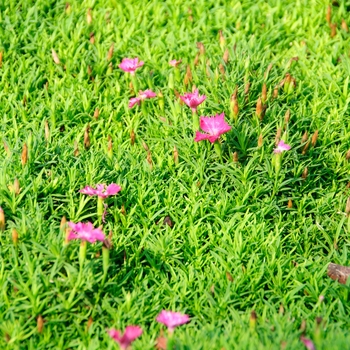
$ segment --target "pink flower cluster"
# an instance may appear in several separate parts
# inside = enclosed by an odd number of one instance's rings
[[[142,92],[142,91],[139,92],[139,96],[137,97],[132,98],[129,100],[129,104],[128,107],[131,108],[136,104],[140,105],[141,101],[145,100],[146,99],[153,98],[157,96],[153,91],[149,90],[145,90],[145,91]]]
[[[191,108],[192,112],[195,113],[197,112],[197,108],[206,98],[206,96],[204,95],[200,96],[198,92],[198,89],[197,89],[192,93],[186,93],[182,96],[180,96],[180,98],[187,106]]]
[[[94,228],[92,223],[88,222],[89,223],[84,223],[80,222],[76,224],[72,222],[67,223],[71,229],[72,229],[69,234],[68,236],[68,240],[79,239],[83,241],[87,241],[90,243],[94,243],[97,241],[104,241],[105,237],[101,229],[97,228]]]
[[[133,341],[142,335],[143,331],[139,326],[135,326],[131,325],[126,327],[123,334],[119,331],[113,328],[108,331],[109,336],[116,341],[119,345],[121,350],[126,350],[130,346]],[[156,321],[163,324],[167,327],[170,334],[173,333],[174,329],[178,326],[188,323],[190,319],[189,315],[178,313],[180,312],[174,312],[170,311],[162,310],[160,314],[157,316]]]
[[[131,59],[133,58],[124,58],[120,64],[119,63],[119,68],[126,72],[131,73],[129,74],[134,75],[137,68],[138,68],[144,65],[144,63],[143,61],[139,61],[139,59],[137,58]]]
[[[121,191],[121,187],[118,185],[113,183],[107,186],[103,184],[97,184],[95,189],[94,187],[88,186],[80,190],[80,193],[92,196],[96,195],[101,198],[106,198],[109,196],[114,195]]]

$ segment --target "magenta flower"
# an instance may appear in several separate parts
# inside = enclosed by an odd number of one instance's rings
[[[144,65],[144,62],[139,60],[138,58],[130,59],[132,58],[124,58],[120,64],[119,63],[119,68],[126,72],[128,72],[132,75],[134,75],[136,69]]]
[[[198,131],[196,133],[195,140],[193,141],[198,142],[204,140],[208,140],[213,143],[218,140],[221,135],[231,130],[232,127],[225,122],[224,117],[224,112],[211,117],[200,117],[200,128],[208,134],[204,134]]]
[[[177,61],[175,58],[173,61],[172,59],[169,63],[171,66],[176,67],[183,61],[181,59]]]
[[[206,99],[206,96],[205,95],[199,96],[197,88],[193,93],[185,93],[184,96],[180,96],[181,100],[188,106],[191,108],[193,113],[194,113],[197,111],[197,107]]]
[[[157,316],[156,321],[161,323],[168,327],[168,331],[171,333],[174,331],[175,327],[176,327],[189,322],[190,320],[189,315],[185,314],[182,314],[178,312],[174,312],[170,311],[162,310],[160,314]]]
[[[119,330],[112,329],[108,331],[109,336],[119,343],[120,347],[121,350],[125,350],[130,346],[133,341],[142,335],[143,331],[139,326],[132,326],[132,325],[126,327],[124,334],[121,334]]]
[[[106,198],[109,196],[114,195],[121,191],[121,187],[118,185],[113,183],[107,186],[103,184],[97,184],[95,190],[92,186],[87,186],[81,190],[79,192],[83,194],[89,195],[91,196],[96,195],[101,198]]]
[[[305,347],[309,350],[316,350],[315,346],[311,340],[307,338],[306,338],[303,336],[301,336],[300,340],[304,343]]]
[[[104,241],[105,237],[101,229],[97,228],[95,229],[92,224],[93,223],[87,222],[89,223],[84,223],[80,222],[76,224],[72,222],[69,222],[68,224],[72,230],[67,237],[69,241],[75,239],[80,239],[83,241],[87,241],[91,243],[95,243],[97,241]]]
[[[282,139],[281,142],[280,140],[277,146],[278,147],[274,149],[274,153],[276,154],[283,153],[281,152],[287,151],[291,149],[291,146],[287,144],[286,145]]]
[[[146,91],[139,91],[139,96],[137,97],[132,98],[129,100],[129,104],[128,107],[131,108],[136,104],[140,105],[141,101],[142,101],[149,98],[153,98],[157,96],[153,91],[149,90],[144,90]]]

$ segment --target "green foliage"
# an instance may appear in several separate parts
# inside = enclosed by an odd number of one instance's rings
[[[211,0],[127,1],[108,0],[72,1],[65,11],[65,1],[6,0],[0,4],[0,50],[3,54],[0,78],[1,139],[8,145],[9,151],[0,150],[0,205],[5,211],[6,227],[0,234],[0,347],[6,349],[111,349],[115,346],[106,333],[106,328],[124,329],[127,324],[139,324],[145,332],[134,344],[134,349],[153,349],[161,327],[154,319],[163,308],[188,313],[192,322],[175,330],[175,349],[302,349],[300,324],[306,319],[306,336],[313,339],[318,349],[346,349],[349,342],[349,288],[329,279],[326,274],[328,262],[350,265],[348,254],[350,223],[344,212],[349,192],[349,162],[344,155],[350,147],[349,90],[350,61],[349,56],[350,34],[340,27],[342,18],[350,24],[349,1],[339,1],[338,6],[332,6],[332,22],[337,24],[337,34],[332,38],[325,17],[328,2],[324,0],[218,1]],[[108,276],[104,286],[101,244],[88,245],[86,265],[79,273],[79,244],[74,241],[65,247],[60,222],[63,215],[73,222],[92,221],[97,227],[96,198],[82,196],[78,191],[86,185],[120,183],[123,192],[106,200],[109,207],[103,231],[113,233]],[[221,162],[210,144],[193,142],[191,110],[176,98],[172,86],[182,94],[195,86],[208,98],[199,108],[200,116],[223,112],[234,129],[223,137],[223,158]],[[130,76],[117,68],[123,57],[140,57],[146,64],[135,73],[141,90],[151,89],[164,95],[164,109],[157,99],[147,100],[142,107],[128,108],[129,98],[135,96],[130,90]],[[279,126],[292,149],[284,154],[279,176],[275,175],[272,153]],[[255,108],[265,82],[267,86],[267,109],[262,121],[257,120]],[[237,85],[239,109],[238,121],[231,119],[230,98]],[[196,42],[203,42],[206,51],[195,67]],[[252,309],[258,314],[256,330],[249,329],[249,319]],[[83,149],[84,132],[89,123],[91,148]],[[320,133],[316,145],[302,151],[316,130]],[[193,81],[185,88],[184,81],[187,64],[191,68]],[[28,147],[28,162],[22,167],[21,154],[24,142]],[[167,62],[174,58],[183,60],[177,73]],[[36,321],[39,314],[45,319],[43,333],[38,333]],[[16,196],[10,188],[16,177],[22,190]],[[296,86],[283,84],[287,72],[296,80]],[[152,156],[153,168],[149,165],[143,143],[147,144]],[[19,235],[19,246],[13,245],[11,233],[15,228]],[[108,157],[108,135],[113,141],[113,156]],[[161,223],[167,215],[175,223],[172,228]],[[173,159],[174,145],[179,152],[179,164],[175,165]],[[107,52],[114,42],[113,58],[107,61]],[[87,8],[92,8],[92,24],[87,23]],[[219,45],[219,30],[223,31],[226,43]],[[53,63],[52,48],[57,54],[61,64]],[[49,126],[51,135],[45,140],[45,120]],[[232,152],[238,152],[239,162],[232,162]],[[129,137],[133,130],[137,137],[133,146]],[[229,62],[225,64],[222,53],[229,51]],[[74,141],[79,145],[79,155],[74,154]],[[243,92],[248,81],[250,85],[248,97]],[[289,123],[284,122],[287,109],[291,115]],[[263,134],[263,145],[258,148],[258,137]],[[272,97],[276,85],[279,89],[278,97]],[[307,166],[309,175],[303,180],[302,175]],[[97,107],[100,113],[97,119],[92,116]],[[315,323],[318,316],[324,318],[319,326]],[[306,130],[308,141],[300,143]],[[221,63],[226,72],[224,78],[219,67]],[[94,320],[87,331],[88,317]],[[89,39],[92,32],[96,41],[92,44]],[[293,208],[286,207],[291,199]]]

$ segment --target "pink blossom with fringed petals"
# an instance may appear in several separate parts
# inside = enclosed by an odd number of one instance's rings
[[[196,133],[195,140],[193,141],[198,142],[204,140],[208,140],[212,143],[219,139],[221,135],[231,130],[231,126],[225,122],[224,117],[224,112],[211,117],[200,117],[200,128],[207,133],[205,134],[198,131]]]
[[[192,93],[186,93],[182,96],[180,96],[181,100],[188,106],[191,108],[193,113],[194,113],[197,111],[197,107],[206,99],[206,96],[205,95],[199,96],[198,91],[198,89],[197,89]]]
[[[138,97],[131,98],[129,101],[129,103],[128,107],[131,108],[136,104],[140,105],[141,101],[145,100],[146,99],[153,98],[157,96],[153,91],[149,90],[144,90],[146,91],[140,91]]]
[[[133,341],[142,335],[143,331],[139,326],[127,326],[123,335],[119,330],[112,329],[108,331],[109,336],[115,340],[120,346],[120,350],[125,350],[130,346]]]
[[[121,191],[121,187],[118,185],[113,183],[107,186],[103,184],[97,184],[95,190],[94,188],[90,186],[86,186],[86,187],[79,191],[83,194],[89,195],[91,196],[96,195],[102,198],[106,198],[109,196],[114,195]]]
[[[161,323],[168,327],[169,332],[171,333],[174,331],[175,327],[182,325],[189,322],[191,320],[190,319],[189,315],[180,313],[181,312],[174,312],[170,311],[162,310],[158,316],[157,315],[156,321]]]
[[[277,146],[278,147],[274,149],[274,153],[278,154],[279,153],[283,153],[281,152],[287,151],[291,149],[291,146],[287,144],[286,145],[282,139],[281,142],[280,140]]]
[[[105,237],[105,236],[100,228],[94,228],[92,223],[88,222],[89,223],[81,223],[83,222],[76,223],[70,222],[68,223],[69,227],[73,230],[69,232],[68,239],[68,240],[79,239],[90,242],[90,243],[94,243],[97,241],[104,241]]]
[[[182,62],[181,58],[180,60],[173,59],[175,60],[171,60],[169,63],[171,66],[176,67]]]
[[[311,340],[307,338],[306,338],[303,336],[301,336],[300,340],[304,343],[305,347],[309,350],[316,350],[315,346]]]
[[[128,72],[132,75],[134,75],[136,69],[144,65],[144,63],[143,61],[139,61],[139,59],[137,58],[131,59],[133,58],[124,58],[120,64],[119,63],[119,68],[126,72]]]

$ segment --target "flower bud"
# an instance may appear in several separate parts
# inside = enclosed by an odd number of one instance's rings
[[[349,29],[347,24],[343,18],[342,20],[341,27],[345,32],[349,32]]]
[[[233,153],[232,158],[233,162],[236,163],[237,163],[239,159],[238,156],[238,152],[237,151]]]
[[[20,191],[20,186],[18,178],[15,178],[12,190],[13,190],[13,192],[15,195],[19,195]]]
[[[350,149],[349,149],[346,154],[345,158],[347,159],[345,160],[349,160],[350,158]]]
[[[302,178],[305,180],[307,178],[308,174],[308,169],[306,166],[302,174]]]
[[[78,143],[75,139],[74,144],[74,151],[73,153],[75,157],[78,157],[80,152],[79,153],[79,148]]]
[[[91,24],[93,20],[92,14],[92,10],[90,7],[87,12],[87,23],[90,25]]]
[[[87,322],[86,329],[87,333],[88,332],[90,328],[93,323],[93,320],[91,316],[90,316]]]
[[[199,53],[197,53],[194,60],[194,65],[195,67],[198,66],[199,62]]]
[[[259,136],[258,141],[258,146],[260,149],[263,145],[263,135],[262,132]]]
[[[144,150],[148,152],[149,150],[149,148],[146,142],[142,140],[142,146],[144,149]]]
[[[0,51],[0,69],[2,67],[3,57],[3,53],[4,52]]]
[[[229,61],[229,51],[230,50],[226,49],[223,55],[223,60],[225,63],[226,65]]]
[[[90,43],[93,44],[95,43],[95,37],[94,32],[91,32],[89,36],[90,38]]]
[[[99,108],[96,108],[94,112],[94,115],[93,116],[95,120],[97,120],[99,116]]]
[[[308,133],[306,130],[301,139],[301,144],[304,144],[308,139]]]
[[[158,96],[158,103],[159,107],[162,112],[163,114],[164,112],[164,97],[161,91],[160,93],[159,91]]]
[[[285,123],[288,124],[290,120],[290,111],[289,108],[286,112],[285,117]]]
[[[251,332],[252,331],[254,331],[256,327],[257,319],[257,315],[255,311],[253,310],[251,313],[249,323]]]
[[[131,145],[134,145],[136,136],[134,130],[132,129],[130,133],[130,137]]]
[[[12,239],[14,246],[17,246],[18,244],[18,234],[17,230],[13,228],[12,231]]]
[[[331,35],[330,33],[331,38],[334,38],[336,35],[337,24],[336,23],[332,23],[330,26],[331,30]]]
[[[27,163],[28,157],[28,148],[26,143],[24,143],[21,156],[21,162],[23,166]]]
[[[203,44],[204,43],[198,42],[197,43],[197,47],[199,50],[200,55],[205,55],[205,48]]]
[[[3,210],[0,206],[0,231],[4,231],[5,229],[5,215]]]
[[[146,157],[147,162],[149,165],[151,170],[153,169],[153,165],[151,151],[148,151],[147,154],[147,159]]]
[[[302,155],[305,155],[309,147],[310,143],[310,141],[308,141],[305,145],[302,151]]]
[[[67,2],[65,5],[65,12],[68,16],[71,12],[71,7],[70,3]]]
[[[273,93],[273,97],[275,100],[278,96],[278,87],[277,85],[274,89]]]
[[[329,26],[331,25],[331,15],[332,9],[330,4],[327,8],[326,16],[326,20]]]
[[[110,61],[112,59],[114,50],[114,43],[112,43],[108,51],[107,57],[107,61]]]
[[[267,100],[267,88],[266,83],[264,83],[262,89],[262,94],[261,98],[262,102],[263,103],[265,104]]]
[[[113,148],[112,139],[110,135],[108,135],[108,139],[107,154],[110,160],[111,158],[112,160],[113,154]]]
[[[173,155],[175,165],[178,165],[179,161],[179,156],[178,151],[175,145],[174,144]]]
[[[225,39],[223,35],[222,30],[219,30],[219,43],[222,50],[224,49],[225,43]]]
[[[347,199],[345,211],[347,217],[349,217],[350,215],[350,197]]]
[[[245,100],[247,103],[249,99],[249,92],[250,86],[250,82],[248,82],[250,81],[246,82],[244,90]]]
[[[318,136],[318,130],[316,130],[312,137],[311,143],[313,147],[315,147],[317,142]]]
[[[263,106],[262,101],[260,96],[257,101],[256,108],[256,114],[259,119],[262,120],[263,116]]]
[[[3,143],[4,149],[8,156],[10,156],[11,152],[10,151],[7,143],[5,142],[7,141],[3,141]]]
[[[60,60],[55,50],[52,48],[52,56],[54,63],[58,65],[59,63],[60,65]]]
[[[282,129],[281,127],[278,127],[276,132],[275,141],[275,145],[277,146],[279,142],[281,137]]]
[[[38,333],[42,333],[44,325],[44,321],[41,315],[40,314],[37,318],[37,327]]]
[[[291,199],[288,200],[287,208],[290,209],[293,207],[293,204]]]
[[[88,124],[85,130],[84,135],[84,147],[86,150],[90,148],[90,143],[91,145],[89,133],[90,129],[90,125]]]

